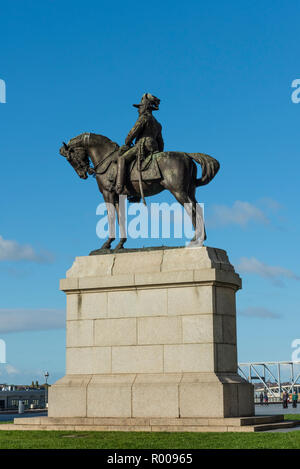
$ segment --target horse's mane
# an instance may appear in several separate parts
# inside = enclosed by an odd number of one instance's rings
[[[88,138],[90,142],[92,138],[93,142],[93,143],[110,144],[114,144],[120,146],[115,142],[114,142],[107,137],[102,135],[93,133],[85,132],[73,138],[69,141],[68,145],[73,146],[82,144],[85,140],[87,138]]]
[[[69,140],[68,145],[69,146],[74,146],[79,144],[83,142],[85,136],[89,135],[89,133],[83,133]]]

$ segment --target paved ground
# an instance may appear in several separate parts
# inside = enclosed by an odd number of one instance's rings
[[[263,433],[272,432],[272,433],[275,432],[285,432],[283,433],[287,432],[300,431],[300,427],[294,427],[294,428],[278,429],[272,430],[268,430]]]
[[[300,404],[298,404],[297,408],[293,408],[291,403],[290,405],[289,403],[287,410],[286,408],[285,410],[281,404],[271,404],[267,405],[256,405],[255,408],[255,414],[258,415],[270,415],[281,414],[285,415],[286,414],[299,414],[300,412]],[[280,429],[267,431],[270,432],[283,432],[300,431],[300,427],[296,427],[294,428]]]
[[[289,414],[299,414],[300,412],[300,404],[298,404],[297,408],[293,408],[291,403],[290,405],[289,403],[287,410],[286,408],[285,410],[281,404],[271,404],[267,405],[255,405],[255,414],[258,415],[262,415]]]
[[[12,413],[11,414],[5,413],[0,413],[0,421],[10,421],[14,419],[15,418],[25,418],[36,417],[47,416],[47,412],[34,412],[32,413],[26,413],[22,414]]]

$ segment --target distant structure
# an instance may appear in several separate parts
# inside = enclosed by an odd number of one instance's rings
[[[257,399],[260,392],[266,392],[271,400],[275,402],[281,401],[283,391],[285,391],[289,394],[296,390],[300,393],[300,361],[274,361],[270,362],[257,362],[239,363],[238,368],[239,374],[255,386],[255,396]]]
[[[45,408],[46,404],[45,398],[46,394],[46,389],[43,385],[39,388],[34,388],[27,386],[18,386],[12,385],[0,384],[0,411],[9,410],[16,411],[14,410],[18,409],[19,401],[23,401],[25,409],[32,408]]]

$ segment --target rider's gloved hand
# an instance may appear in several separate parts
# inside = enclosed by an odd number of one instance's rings
[[[130,146],[125,144],[126,145],[122,145],[119,149],[119,154],[121,155],[123,154],[130,149]]]

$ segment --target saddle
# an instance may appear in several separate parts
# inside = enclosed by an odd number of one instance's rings
[[[149,155],[144,159],[142,160],[141,165],[142,181],[151,181],[161,179],[161,173],[157,163],[157,158],[161,155],[160,151]],[[137,166],[137,161],[136,159],[130,163],[128,169],[130,177],[130,181],[134,182],[139,180],[139,172]]]
[[[157,180],[161,179],[161,173],[157,161],[158,157],[163,154],[161,152],[157,152],[147,156],[146,158],[142,160],[141,165],[142,181],[148,182]],[[115,188],[117,173],[117,157],[112,159],[111,159],[97,170],[98,174],[105,174],[107,181],[107,186],[111,191]],[[135,161],[130,162],[126,169],[126,173],[129,178],[131,182],[137,182],[139,179],[139,173],[137,167],[137,160],[133,160]],[[127,186],[124,189],[124,193],[130,195],[130,191]]]
[[[157,163],[158,158],[163,152],[157,152],[147,156],[146,158],[142,160],[141,164],[142,180],[145,181],[151,181],[161,179],[161,173]],[[109,181],[113,181],[116,176],[116,171],[117,155],[114,159],[109,159],[102,165],[97,170],[97,174],[103,174],[107,172],[110,173]],[[127,168],[127,172],[130,176],[130,181],[139,181],[139,176],[137,166],[137,159],[133,160],[135,161],[130,162]]]

